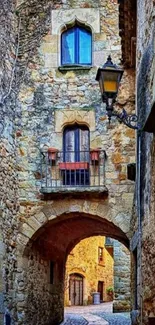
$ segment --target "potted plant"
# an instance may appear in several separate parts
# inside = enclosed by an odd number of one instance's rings
[[[87,162],[62,162],[60,163],[59,164],[59,168],[62,170],[74,170],[85,169],[89,169],[89,163]]]
[[[114,288],[112,286],[108,286],[110,287],[107,287],[106,291],[110,301],[112,301],[114,297]]]
[[[49,149],[48,147],[48,157],[49,161],[53,162],[54,164],[56,162],[56,158],[58,150],[58,149],[50,147]]]
[[[100,148],[95,148],[97,149],[90,149],[90,154],[91,160],[94,164],[98,164],[100,155]]]

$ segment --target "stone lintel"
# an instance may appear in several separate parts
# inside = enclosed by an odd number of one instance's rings
[[[57,189],[49,188],[41,188],[40,192],[44,194],[44,198],[45,200],[58,199],[62,199],[65,197],[69,198],[73,198],[75,197],[79,199],[84,199],[82,198],[88,199],[93,197],[94,198],[106,198],[108,194],[108,191],[106,187],[104,186],[100,188],[99,187],[81,188],[55,188]]]
[[[67,110],[59,110],[55,111],[55,132],[61,132],[63,131],[63,127],[70,124],[70,125],[76,123],[82,124],[86,124],[89,128],[90,131],[95,131],[95,112],[92,110],[86,111],[88,110],[76,110],[71,109]]]
[[[85,24],[91,28],[94,33],[100,33],[100,14],[99,9],[93,8],[74,8],[76,9],[62,10],[52,10],[52,34],[60,34],[61,31],[66,25],[73,24],[75,20],[77,20],[82,23]]]

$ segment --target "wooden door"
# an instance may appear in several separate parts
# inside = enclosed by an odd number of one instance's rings
[[[79,305],[83,305],[83,279],[81,275],[77,274],[72,274],[71,276],[70,274],[69,291],[69,298],[71,302],[71,305],[77,306]]]
[[[100,301],[103,302],[103,296],[104,282],[102,281],[98,281],[98,291],[100,294]]]

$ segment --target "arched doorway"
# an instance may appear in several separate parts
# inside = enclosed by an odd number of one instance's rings
[[[83,276],[77,273],[72,273],[74,274],[70,274],[69,279],[69,299],[72,306],[84,305],[83,304]]]
[[[24,224],[18,237],[18,267],[22,269],[25,275],[24,284],[22,288],[22,292],[24,299],[24,305],[23,310],[25,310],[24,318],[27,324],[35,325],[40,318],[46,323],[55,324],[60,324],[63,319],[64,309],[64,293],[65,271],[65,266],[68,255],[78,242],[84,239],[93,236],[110,236],[125,244],[126,247],[129,247],[129,239],[128,235],[129,227],[129,223],[124,223],[124,216],[122,213],[117,219],[117,215],[112,215],[106,200],[101,204],[97,202],[92,202],[84,200],[75,200],[63,199],[61,206],[58,200],[51,204],[47,204],[42,211],[31,217],[28,222]],[[76,271],[71,272],[76,274]]]

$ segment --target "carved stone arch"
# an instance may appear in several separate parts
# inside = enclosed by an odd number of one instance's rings
[[[76,26],[74,25],[78,25],[82,27],[87,28],[91,31],[92,35],[94,34],[94,27],[93,29],[92,25],[85,21],[80,20],[76,15],[75,15],[73,19],[71,20],[70,20],[64,24],[64,22],[59,28],[58,36],[59,34],[59,36],[65,31],[70,28]]]
[[[55,132],[60,132],[62,133],[65,126],[75,124],[75,123],[80,124],[84,124],[89,128],[90,132],[93,131],[95,131],[95,114],[94,110],[88,110],[90,111],[84,110],[74,110],[68,109],[70,110],[61,110],[55,111]]]
[[[65,31],[66,26],[69,25],[71,26],[75,21],[76,20],[84,26],[88,26],[91,29],[92,33],[100,33],[100,14],[98,9],[92,8],[81,8],[79,9],[59,10],[52,10],[52,34],[60,35],[60,34],[64,28]]]
[[[87,277],[86,276],[84,271],[80,268],[75,267],[71,270],[70,271],[68,274],[69,276],[73,274],[78,274],[83,278]]]
[[[39,237],[41,233],[45,232],[54,225],[54,226],[60,222],[65,223],[68,219],[75,221],[75,218],[82,218],[90,223],[91,221],[99,227],[94,230],[94,233],[89,234],[89,232],[83,233],[80,240],[88,237],[92,235],[100,234],[106,235],[104,227],[109,227],[109,229],[113,229],[112,237],[121,241],[128,247],[128,244],[130,236],[130,216],[125,215],[125,213],[120,213],[114,214],[105,199],[102,203],[98,202],[94,202],[87,200],[61,200],[61,206],[59,201],[55,201],[45,205],[39,213],[28,218],[25,223],[22,224],[20,231],[17,237],[17,247],[18,255],[22,256],[24,252],[25,248],[30,241],[33,242]],[[72,248],[77,242],[78,244],[79,237],[71,243]],[[103,231],[100,231],[101,227],[103,227]],[[72,249],[68,246],[68,250]]]

